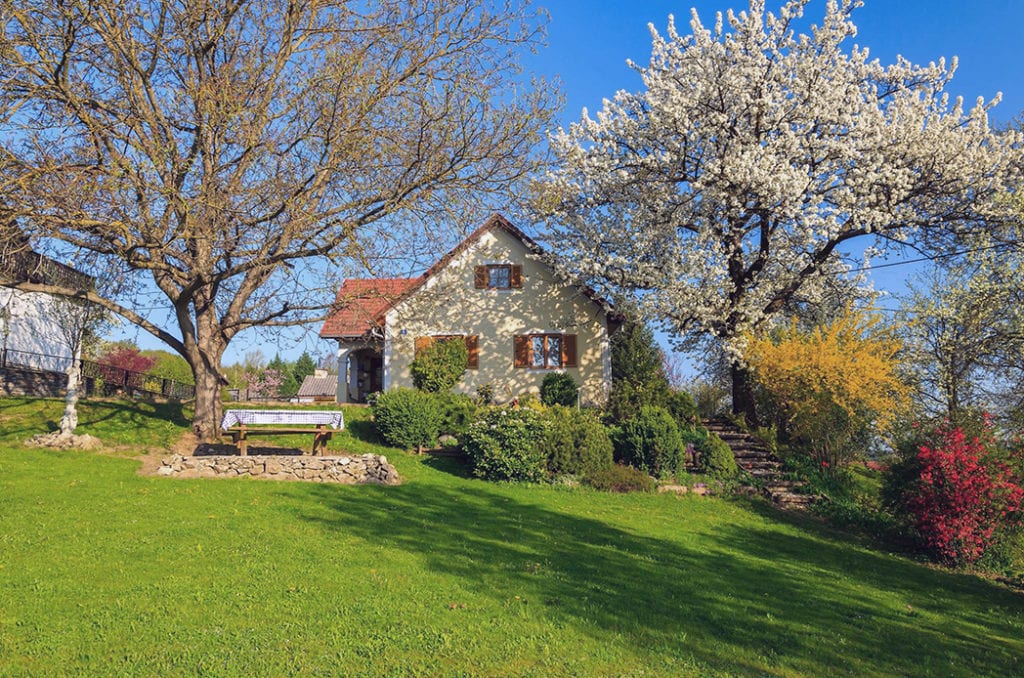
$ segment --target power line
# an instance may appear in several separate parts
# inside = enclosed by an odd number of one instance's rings
[[[1006,247],[1019,244],[1015,241],[1011,243],[1004,243],[939,254],[912,259],[875,265],[870,265],[848,271],[850,273],[867,272],[880,269],[930,261],[959,256],[967,254]]]

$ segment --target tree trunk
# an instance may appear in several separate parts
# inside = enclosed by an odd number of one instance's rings
[[[732,393],[732,411],[734,415],[743,416],[746,424],[750,426],[758,426],[752,382],[749,370],[734,363],[731,367]]]
[[[221,394],[222,380],[215,368],[209,368],[201,363],[193,367],[195,375],[195,409],[191,429],[201,443],[215,442],[220,436],[220,425],[222,418],[222,409]]]
[[[66,372],[67,376],[65,406],[60,425],[60,437],[69,437],[73,435],[78,423],[77,404],[79,400],[81,384],[81,362],[73,357],[71,363]]]

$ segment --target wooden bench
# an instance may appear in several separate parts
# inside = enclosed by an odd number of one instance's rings
[[[237,448],[241,456],[247,456],[248,438],[251,436],[270,435],[305,434],[313,433],[314,437],[311,453],[316,456],[322,456],[326,449],[328,442],[332,439],[333,431],[323,424],[316,425],[314,430],[307,427],[278,427],[262,426],[250,427],[243,423],[235,427],[230,428],[227,432],[231,434],[233,443]]]
[[[313,434],[312,454],[322,456],[334,434],[332,429],[339,430],[344,426],[343,413],[339,411],[265,410],[227,410],[221,426],[222,430],[230,435],[241,456],[247,456],[248,440],[251,436],[270,435],[284,435]]]

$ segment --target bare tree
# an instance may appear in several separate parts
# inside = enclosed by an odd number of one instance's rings
[[[102,307],[85,300],[81,300],[69,297],[56,297],[50,309],[60,333],[60,337],[71,356],[66,371],[65,405],[59,428],[54,437],[54,442],[59,445],[63,441],[71,439],[78,424],[78,403],[83,389],[81,356],[84,342],[87,337],[99,334],[101,328],[109,319],[109,313]]]
[[[334,295],[326,279],[342,261],[359,261],[374,234],[400,223],[436,224],[486,203],[493,205],[535,167],[533,148],[558,96],[543,83],[523,87],[518,68],[518,52],[539,44],[543,19],[516,0],[382,0],[372,3],[317,0],[12,0],[0,12],[0,162],[7,204],[39,246],[59,250],[86,249],[118,263],[137,290],[158,289],[162,303],[139,297],[88,294],[88,299],[151,332],[189,361],[196,383],[195,433],[202,440],[215,439],[220,415],[221,359],[230,341],[245,329],[308,323]],[[71,291],[26,284],[21,288],[67,295]]]

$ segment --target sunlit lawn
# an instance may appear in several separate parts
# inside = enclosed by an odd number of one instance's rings
[[[400,487],[343,486],[246,480],[186,480],[139,476],[134,451],[165,447],[188,427],[176,407],[97,402],[83,407],[82,429],[112,443],[118,454],[40,451],[23,447],[19,441],[57,421],[60,402],[0,399],[0,675],[72,674],[93,675],[277,675],[286,673],[424,675],[665,675],[726,673],[786,675],[1024,675],[1024,596],[972,576],[945,572],[869,549],[815,523],[783,516],[757,503],[664,495],[611,495],[580,489],[492,484],[464,477],[462,466],[450,459],[420,458],[376,445],[364,409],[346,410],[351,433],[337,436],[331,447],[386,453],[406,480]]]

